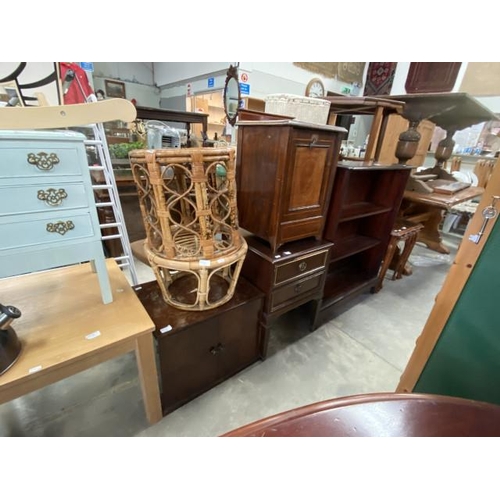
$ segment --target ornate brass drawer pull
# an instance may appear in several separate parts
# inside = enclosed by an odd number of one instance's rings
[[[305,271],[307,268],[307,263],[305,262],[301,262],[298,267],[301,272]]]
[[[37,154],[33,153],[29,153],[27,156],[27,161],[32,165],[36,166],[39,170],[46,171],[51,170],[54,166],[60,162],[58,156],[54,153],[49,153],[41,152]]]
[[[69,197],[67,193],[63,188],[57,190],[53,188],[49,188],[45,191],[40,189],[37,194],[37,198],[42,201],[45,201],[48,205],[53,206],[59,206],[65,198]]]
[[[71,221],[59,221],[55,223],[48,223],[46,227],[46,230],[51,233],[56,232],[61,235],[65,235],[67,231],[74,229],[74,223]]]

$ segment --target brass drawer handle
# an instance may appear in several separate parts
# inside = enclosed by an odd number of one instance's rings
[[[296,294],[300,293],[302,286],[302,284],[300,283],[296,285],[295,284],[294,291]]]
[[[304,272],[307,268],[307,263],[305,262],[301,262],[298,267],[301,272]]]
[[[67,231],[74,229],[74,224],[70,219],[70,221],[63,222],[65,221],[59,221],[55,223],[48,223],[46,227],[46,230],[51,233],[56,232],[61,235],[65,235]]]
[[[27,161],[32,165],[36,166],[39,170],[46,171],[52,170],[53,167],[60,162],[58,156],[54,153],[49,153],[41,152],[37,154],[33,153],[29,153],[27,156]]]
[[[218,344],[210,349],[210,353],[213,355],[216,355],[224,351],[224,346],[222,343],[218,343]]]
[[[57,206],[61,205],[62,201],[68,196],[67,192],[62,188],[57,190],[53,188],[49,188],[45,191],[40,189],[37,194],[37,198],[42,201],[45,201],[48,205],[53,206]]]

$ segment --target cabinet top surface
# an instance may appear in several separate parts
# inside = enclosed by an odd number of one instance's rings
[[[272,120],[238,121],[237,124],[239,126],[264,126],[283,127],[288,126],[296,128],[303,128],[319,130],[323,130],[333,132],[343,133],[347,134],[347,130],[345,128],[336,126],[328,125],[322,125],[309,122],[305,122],[292,119],[293,120]]]
[[[40,375],[44,370],[70,363],[75,360],[94,355],[98,352],[153,330],[154,325],[129,284],[124,274],[113,259],[108,259],[106,263],[114,299],[111,304],[103,304],[97,277],[92,271],[89,263],[64,267],[47,271],[22,275],[0,280],[2,291],[2,302],[17,307],[22,315],[12,325],[22,343],[22,353],[16,364],[0,377],[0,389],[22,379]]]
[[[351,170],[410,170],[416,168],[408,165],[396,164],[380,164],[376,162],[341,161],[338,163],[338,167]]]
[[[68,130],[0,130],[0,140],[34,140],[55,141],[53,140],[62,141],[82,141],[86,139],[82,133]]]
[[[250,251],[258,253],[272,263],[284,263],[295,258],[304,256],[311,253],[326,250],[334,245],[327,241],[318,241],[313,238],[308,238],[284,244],[274,253],[269,244],[249,232],[239,229],[247,242]]]
[[[136,293],[141,302],[156,325],[156,330],[154,333],[157,338],[162,338],[174,334],[184,329],[211,319],[254,300],[264,297],[264,294],[240,276],[235,289],[233,297],[226,303],[218,307],[204,311],[190,311],[178,309],[171,306],[164,301],[157,281],[148,282],[135,287]]]

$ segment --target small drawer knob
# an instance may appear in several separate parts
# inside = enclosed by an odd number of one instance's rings
[[[301,262],[298,267],[301,272],[304,272],[307,268],[307,263],[305,262]]]
[[[57,221],[59,222],[52,223],[48,223],[46,227],[46,231],[53,233],[55,232],[61,235],[65,235],[68,231],[74,229],[74,223],[71,221]]]
[[[60,161],[58,157],[55,153],[51,153],[39,152],[38,154],[32,153],[27,154],[27,160],[29,164],[33,165],[40,170],[44,171],[48,171],[53,169],[54,165],[58,164]]]
[[[217,355],[224,351],[224,346],[223,344],[219,342],[217,345],[210,348],[210,353],[213,355]]]
[[[46,190],[39,190],[37,194],[37,198],[42,201],[45,201],[48,205],[53,206],[57,206],[61,205],[62,201],[68,196],[66,191],[62,188],[57,190],[53,188],[49,188]]]
[[[296,294],[300,293],[300,292],[302,288],[302,284],[300,283],[296,285],[295,284],[294,291]]]

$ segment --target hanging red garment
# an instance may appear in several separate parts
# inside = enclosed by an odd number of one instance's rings
[[[61,79],[63,91],[63,104],[78,104],[87,102],[87,97],[94,93],[92,87],[90,86],[86,72],[77,63],[69,62],[59,62]],[[74,78],[71,79],[72,74],[67,72],[71,70],[74,74]],[[65,79],[67,75],[69,79]]]

